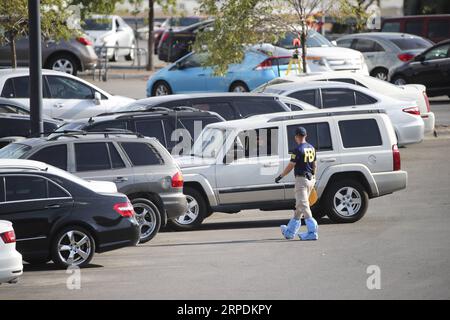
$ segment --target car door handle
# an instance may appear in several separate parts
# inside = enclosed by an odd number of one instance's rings
[[[49,209],[54,209],[61,208],[61,205],[59,204],[52,204],[48,205],[44,208]]]
[[[115,183],[119,183],[128,181],[128,178],[124,177],[117,177],[114,181]]]
[[[53,107],[58,108],[62,108],[63,106],[63,104],[61,103],[55,103],[53,106]]]
[[[279,163],[275,162],[271,162],[269,163],[265,163],[264,162],[263,167],[275,167],[279,165]]]
[[[324,163],[328,163],[335,162],[336,160],[336,158],[323,158],[325,159],[320,159],[320,162]]]
[[[204,77],[206,75],[204,74],[198,74],[199,77]]]

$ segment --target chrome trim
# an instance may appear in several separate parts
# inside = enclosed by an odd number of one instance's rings
[[[48,237],[44,236],[40,236],[40,237],[27,238],[21,239],[16,239],[16,242],[24,241],[35,240],[45,239]]]
[[[24,202],[39,201],[44,201],[58,200],[65,199],[63,200],[72,199],[74,198],[70,197],[61,197],[59,198],[43,198],[33,199],[21,200],[9,201],[1,202],[0,204],[20,203]]]

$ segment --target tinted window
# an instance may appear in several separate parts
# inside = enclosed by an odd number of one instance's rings
[[[446,20],[430,20],[428,26],[428,37],[431,38],[450,38],[450,21]]]
[[[65,191],[55,184],[51,182],[48,182],[48,197],[51,198],[59,198],[70,197],[70,195],[65,192]]]
[[[113,169],[114,168],[124,168],[125,166],[125,164],[122,159],[119,153],[113,143],[109,142],[108,145],[110,156]]]
[[[229,103],[208,103],[207,102],[203,103],[193,104],[193,107],[202,110],[215,112],[222,116],[225,120],[231,120],[235,119],[235,115],[234,111],[232,107]]]
[[[52,146],[46,147],[33,154],[29,159],[43,162],[54,166],[59,168],[63,170],[67,170],[67,145],[56,145]]]
[[[126,130],[127,128],[127,126],[126,121],[105,121],[107,122],[103,122],[92,125],[89,129],[89,131],[103,131],[109,129],[121,129]]]
[[[406,50],[421,49],[427,48],[431,46],[431,44],[427,41],[421,38],[398,38],[396,39],[390,39],[390,41],[396,45],[396,46],[402,50]]]
[[[239,135],[239,141],[243,144],[244,148],[244,155],[246,158],[259,157],[270,156],[278,154],[278,128],[265,128],[263,129],[259,129],[241,132]]]
[[[166,144],[164,136],[164,133],[161,120],[140,120],[135,123],[136,127],[136,131],[148,137],[154,137],[159,140],[159,142],[163,144],[164,145]]]
[[[29,77],[18,77],[13,79],[15,92],[14,97],[17,98],[29,98]]]
[[[10,118],[6,118],[4,119],[0,119],[0,136],[4,137],[9,136],[22,136],[26,137],[30,135],[30,130],[31,124],[29,118],[16,119]]]
[[[204,117],[200,118],[196,118],[198,119],[192,118],[185,118],[180,120],[180,121],[182,125],[181,127],[186,129],[188,130],[192,140],[195,140],[200,134],[204,127],[211,123],[219,122],[218,121],[218,119],[213,117]]]
[[[201,67],[206,61],[208,57],[206,53],[203,53],[199,54],[196,53],[192,54],[182,61],[181,62],[181,63],[184,69],[189,68]]]
[[[449,54],[450,48],[450,44],[446,44],[434,48],[425,54],[425,60],[429,60],[442,59],[450,57]]]
[[[242,116],[243,117],[247,117],[253,115],[270,113],[277,112],[281,112],[285,111],[284,108],[275,101],[271,99],[260,100],[248,99],[240,99],[233,102],[238,108]]]
[[[2,177],[0,177],[0,202],[4,202],[5,201],[5,197],[4,182],[4,178]]]
[[[364,119],[360,120],[349,120],[339,121],[339,127],[342,137],[344,148],[366,147],[371,146],[378,146],[382,144],[381,136],[379,130],[378,125],[375,119]]]
[[[92,89],[88,86],[80,82],[66,77],[54,76],[47,76],[47,80],[50,88],[51,97],[59,99],[94,99],[94,93]]]
[[[106,143],[76,143],[75,146],[76,171],[80,172],[87,171],[102,170],[106,170],[111,169],[110,159],[109,158]]]
[[[363,39],[356,39],[354,44],[353,47],[354,49],[359,51],[362,52],[372,52],[376,51],[375,48],[375,42],[371,40]]]
[[[406,21],[405,24],[405,33],[406,33],[417,35],[421,35],[422,33],[423,20],[419,20],[417,21]]]
[[[353,39],[341,39],[343,40],[338,40],[336,41],[339,47],[341,47],[350,48],[352,43]]]
[[[290,94],[289,97],[291,97],[300,100],[317,107],[319,106],[318,102],[316,99],[316,90],[304,90],[302,91],[298,91]]]
[[[400,22],[387,22],[383,24],[382,31],[384,32],[400,32]]]
[[[12,80],[11,78],[5,82],[1,95],[1,97],[8,98],[14,98],[14,90]]]
[[[355,105],[355,100],[354,91],[349,89],[341,88],[331,89],[322,89],[322,94],[323,108],[330,108]]]
[[[43,199],[47,198],[47,181],[44,179],[39,177],[25,176],[9,176],[5,177],[6,183],[6,201],[19,201],[35,199]]]
[[[125,151],[129,158],[131,162],[134,166],[155,165],[159,165],[163,163],[162,159],[155,149],[146,143],[130,142],[131,143],[125,142],[127,143],[121,143],[121,145]]]
[[[377,102],[377,100],[363,93],[356,91],[355,90],[356,100],[356,105],[359,105],[372,104]]]
[[[295,149],[297,145],[294,138],[295,136],[295,131],[297,127],[302,126],[307,130],[308,135],[306,139],[309,143],[315,147],[316,151],[324,151],[333,150],[329,124],[326,121],[321,123],[315,123],[305,124],[291,125],[287,127],[289,152],[291,152]]]

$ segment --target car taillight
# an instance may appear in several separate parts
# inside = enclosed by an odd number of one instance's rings
[[[400,60],[404,62],[406,62],[412,59],[413,57],[414,59],[414,55],[408,53],[404,53],[402,54],[398,54],[399,61]]]
[[[393,171],[397,171],[401,170],[401,164],[400,153],[397,145],[396,144],[392,146],[393,156]]]
[[[76,40],[80,43],[86,46],[91,45],[93,45],[93,43],[88,39],[84,37],[78,37]]]
[[[160,42],[161,43],[165,42],[169,37],[169,33],[168,32],[164,32],[161,37]]]
[[[117,203],[113,206],[113,209],[122,216],[125,217],[133,217],[135,213],[132,204],[128,201],[129,202]]]
[[[408,107],[410,108],[406,108],[402,109],[402,111],[410,114],[420,116],[420,111],[418,107]]]
[[[10,231],[0,234],[1,237],[5,244],[12,243],[16,242],[16,237],[14,231]]]
[[[184,182],[182,174],[179,172],[178,172],[172,177],[171,182],[171,184],[173,188],[182,188]]]
[[[428,97],[426,91],[423,91],[423,95],[425,99],[427,110],[427,112],[430,112],[430,105]]]
[[[269,68],[273,67],[272,66],[272,60],[269,58],[265,60],[259,64],[255,67],[255,70],[261,70]]]

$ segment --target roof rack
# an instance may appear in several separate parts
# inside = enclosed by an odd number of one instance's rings
[[[105,138],[108,138],[110,134],[111,135],[134,135],[138,137],[139,138],[144,138],[144,135],[143,135],[139,133],[124,129],[111,128],[107,128],[101,131],[90,131],[72,130],[74,131],[69,130],[62,132],[56,132],[55,135],[48,138],[48,141],[54,141],[60,138],[61,137],[69,137],[80,138],[77,136],[82,135],[84,136],[89,135],[99,135],[103,134]]]
[[[314,118],[327,116],[348,115],[366,114],[381,113],[385,113],[387,112],[383,109],[371,109],[367,110],[351,110],[333,111],[329,112],[309,113],[292,115],[280,116],[275,117],[268,120],[268,122],[273,122],[290,120]]]

